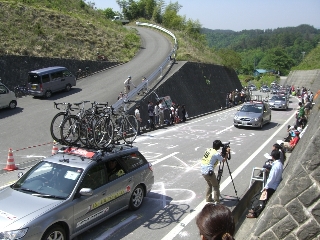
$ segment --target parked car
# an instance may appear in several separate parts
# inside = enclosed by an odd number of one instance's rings
[[[271,97],[268,102],[269,103],[269,107],[272,109],[276,109],[287,110],[289,105],[289,102],[286,96],[282,95],[275,95]]]
[[[72,86],[76,86],[76,78],[67,68],[63,67],[55,66],[57,67],[51,67],[35,70],[28,73],[28,91],[30,95],[49,98],[52,96],[52,93],[64,90],[68,92]]]
[[[0,108],[8,108],[12,109],[16,108],[17,104],[17,99],[14,92],[10,91],[3,83],[0,83]]]
[[[252,85],[248,85],[248,89],[252,91],[256,91],[257,89],[257,87],[255,85],[251,84]]]
[[[271,121],[271,111],[268,104],[266,102],[258,101],[254,101],[252,102],[248,102],[243,104],[241,108],[236,112],[233,122],[235,127],[243,126],[248,127],[255,127],[262,128],[264,124],[272,122]]]
[[[26,173],[21,176],[17,182],[0,191],[0,239],[26,239],[30,240],[49,239],[71,239],[83,232],[122,211],[126,209],[136,210],[140,208],[147,193],[151,191],[154,181],[152,166],[139,151],[137,147],[118,145],[106,152],[99,150],[91,150],[75,147],[66,147],[59,150],[57,154],[44,159],[34,166]]]
[[[263,85],[260,89],[260,92],[270,92],[270,90],[268,86],[267,85]]]

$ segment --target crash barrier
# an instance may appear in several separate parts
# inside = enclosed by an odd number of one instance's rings
[[[141,26],[151,27],[162,31],[170,35],[174,40],[174,46],[172,50],[169,54],[165,59],[163,63],[141,83],[132,90],[127,94],[125,95],[114,104],[111,106],[116,110],[117,110],[121,107],[122,107],[125,102],[131,100],[140,93],[144,89],[148,89],[148,86],[155,81],[158,77],[163,75],[163,70],[168,64],[172,62],[172,56],[174,56],[177,49],[177,41],[175,35],[166,29],[156,25],[152,24],[137,22],[136,21],[136,25]]]
[[[261,191],[262,186],[262,182],[260,181],[255,181],[251,186],[240,199],[241,199],[237,204],[232,210],[232,215],[233,213],[234,220],[236,227],[236,231],[238,230],[245,218],[245,216],[244,216],[247,211],[248,208],[250,208],[251,199],[252,199],[254,195],[255,195],[260,191]]]

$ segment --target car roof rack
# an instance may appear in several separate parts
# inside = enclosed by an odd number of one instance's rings
[[[106,147],[107,148],[102,149],[92,148],[88,148],[77,146],[65,146],[61,147],[58,151],[58,153],[62,153],[72,155],[78,156],[82,158],[88,158],[95,161],[99,161],[102,160],[102,157],[108,154],[110,154],[120,152],[129,149],[133,148],[134,146],[127,144],[111,144]]]

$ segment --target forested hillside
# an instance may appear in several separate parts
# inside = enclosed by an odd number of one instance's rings
[[[201,32],[206,35],[209,46],[218,50],[221,49],[228,49],[237,53],[240,54],[242,63],[239,72],[248,74],[256,68],[263,68],[279,70],[285,73],[289,71],[293,67],[299,64],[303,59],[307,55],[317,46],[320,41],[320,30],[308,25],[301,25],[296,27],[291,27],[272,29],[261,30],[257,29],[253,30],[245,30],[238,32],[227,30],[218,30],[202,29]]]

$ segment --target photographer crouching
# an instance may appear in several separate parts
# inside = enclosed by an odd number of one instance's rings
[[[230,149],[229,144],[223,144],[220,140],[217,140],[213,141],[213,146],[205,151],[203,158],[201,160],[201,172],[203,176],[207,183],[206,200],[208,202],[213,202],[218,205],[220,202],[219,196],[220,197],[219,183],[214,172],[214,168],[220,161],[220,163],[224,162],[228,159],[230,159]],[[219,150],[221,146],[223,148],[221,152],[219,154],[218,150]],[[213,189],[214,195],[214,199],[212,199],[212,187]]]

